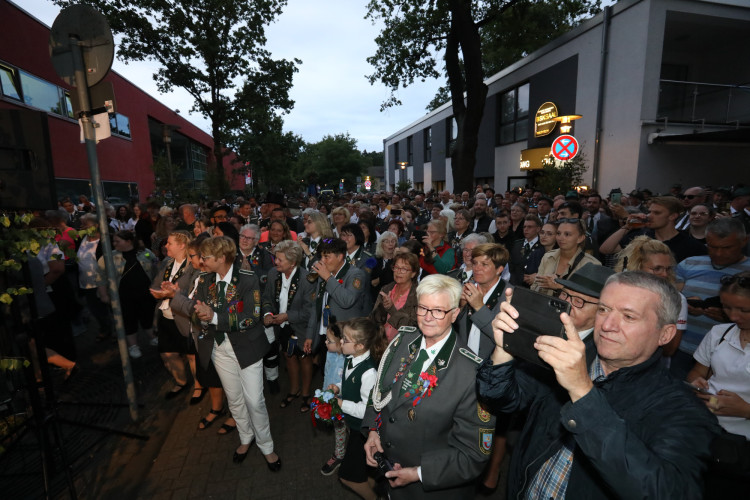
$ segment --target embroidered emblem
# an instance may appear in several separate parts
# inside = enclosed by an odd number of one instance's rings
[[[480,403],[477,403],[477,411],[478,417],[481,422],[486,423],[490,421],[491,417],[490,413],[482,407]]]
[[[414,332],[418,329],[416,327],[412,326],[403,326],[398,329],[399,332],[410,333]]]
[[[493,441],[493,437],[494,429],[479,428],[479,448],[482,453],[486,455],[490,455],[492,447]]]
[[[362,282],[360,278],[355,278],[352,284],[354,288],[358,290],[361,289],[362,285]]]

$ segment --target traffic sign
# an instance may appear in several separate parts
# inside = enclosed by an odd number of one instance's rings
[[[552,155],[558,160],[563,161],[567,161],[572,159],[579,153],[579,145],[577,140],[572,135],[562,135],[555,139],[552,145],[551,150]]]
[[[367,190],[371,189],[372,185],[372,182],[370,180],[366,180],[364,184],[364,185]]]

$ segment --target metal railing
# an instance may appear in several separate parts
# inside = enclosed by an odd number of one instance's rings
[[[731,124],[737,127],[741,125],[750,125],[750,84],[716,84],[699,82],[681,81],[661,79],[659,93],[658,120],[666,120],[672,123],[697,123],[719,125]]]

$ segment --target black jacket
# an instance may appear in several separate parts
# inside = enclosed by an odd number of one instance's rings
[[[611,498],[635,499],[702,498],[702,475],[711,440],[720,432],[716,419],[682,382],[672,377],[660,364],[662,353],[659,348],[650,359],[638,365],[618,370],[602,380],[594,382],[594,388],[574,404],[570,400],[567,391],[557,384],[553,372],[543,373],[543,369],[526,369],[524,363],[513,361],[494,366],[489,360],[483,363],[478,372],[477,382],[481,398],[487,399],[495,411],[510,412],[527,409],[529,414],[511,463],[508,481],[508,498],[517,498],[528,488],[542,464],[559,450],[563,438],[572,435],[575,440],[574,457],[566,493],[568,499]],[[587,360],[594,351],[587,346]]]

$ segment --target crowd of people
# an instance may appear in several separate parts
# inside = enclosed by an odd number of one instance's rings
[[[171,400],[192,388],[191,405],[210,395],[211,410],[197,425],[202,431],[225,416],[218,433],[238,431],[239,443],[232,460],[241,464],[254,440],[272,472],[281,469],[281,458],[275,453],[264,392],[280,397],[279,406],[307,414],[316,388],[336,394],[345,422],[335,424],[332,456],[320,469],[324,476],[338,471],[342,483],[363,498],[376,498],[387,490],[391,498],[458,498],[495,491],[505,453],[510,452],[509,498],[633,498],[716,497],[747,485],[750,426],[750,246],[750,189],[673,188],[662,196],[642,189],[626,195],[575,191],[553,197],[532,189],[500,193],[481,185],[474,192],[345,193],[328,199],[267,194],[260,204],[254,197],[172,207],[155,203],[104,208],[113,243],[115,271],[129,354],[137,360],[146,348],[157,348],[174,385],[164,396]],[[57,228],[56,243],[42,249],[37,260],[52,304],[46,316],[48,362],[63,369],[66,379],[76,373],[75,336],[88,313],[96,320],[100,342],[113,338],[113,320],[95,206],[82,196],[78,204],[64,198],[59,209],[40,214],[31,225]],[[517,330],[519,314],[511,299],[519,287],[568,301],[571,313],[560,315],[567,336],[541,335],[533,345],[545,367],[512,356],[503,342]],[[717,459],[717,440],[740,454],[733,465]],[[289,374],[288,393],[281,393],[280,366]],[[323,375],[322,387],[312,386],[316,370]],[[513,427],[521,430],[517,442],[507,440]],[[86,229],[84,238],[71,237],[70,229]]]

